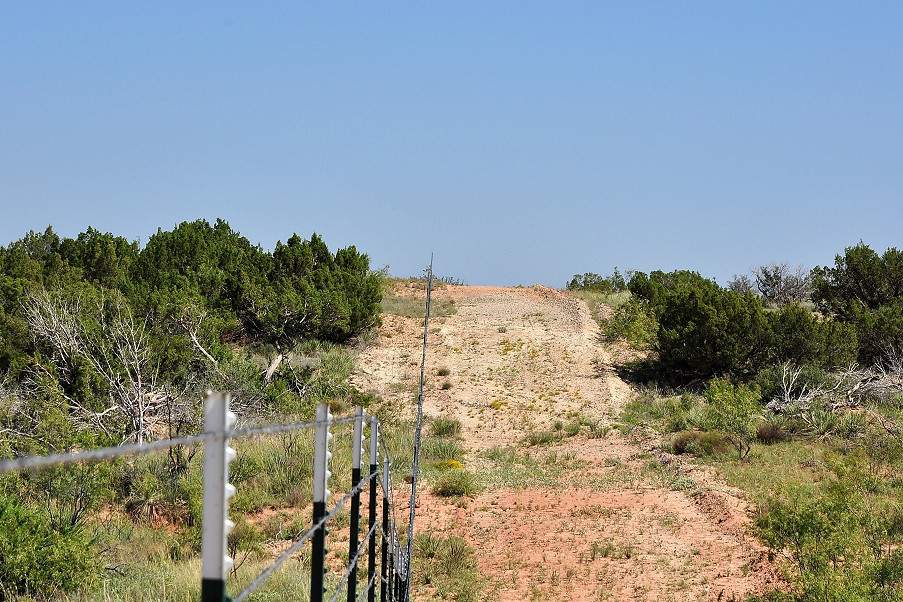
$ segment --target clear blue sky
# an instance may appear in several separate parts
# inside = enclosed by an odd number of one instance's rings
[[[861,239],[879,251],[903,243],[903,2],[801,2],[51,2],[31,1],[0,4],[0,245],[50,225],[70,237],[90,226],[141,241],[184,220],[222,217],[252,241],[269,249],[292,234],[320,233],[332,249],[353,244],[397,275],[418,275],[434,251],[436,271],[475,284],[564,285],[575,272],[689,268],[724,281],[770,260],[822,265]]]

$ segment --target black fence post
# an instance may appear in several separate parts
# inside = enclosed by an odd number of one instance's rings
[[[389,568],[388,564],[389,558],[390,535],[389,526],[390,509],[389,505],[390,485],[389,479],[390,461],[388,457],[385,457],[383,463],[383,534],[382,549],[381,572],[382,579],[380,589],[380,602],[385,602],[389,600],[388,593],[388,587],[390,580]]]
[[[351,484],[352,490],[358,487],[361,481],[361,463],[362,455],[364,411],[362,407],[356,407],[354,416],[352,450],[352,467]],[[352,494],[350,513],[349,554],[349,562],[357,556],[359,547],[360,492]],[[347,584],[347,602],[356,602],[356,596],[358,564],[358,560],[353,560]]]
[[[375,475],[378,469],[378,463],[379,423],[377,417],[370,417],[370,479],[368,532],[372,532],[369,542],[368,555],[368,581],[371,585],[368,592],[368,602],[375,602],[376,585],[373,581],[376,570],[376,532],[373,531],[377,516],[377,484]]]

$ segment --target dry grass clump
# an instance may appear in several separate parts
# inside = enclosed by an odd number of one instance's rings
[[[475,475],[472,473],[462,469],[453,469],[444,473],[433,485],[432,492],[436,495],[443,497],[473,496],[480,492],[482,489]]]
[[[443,437],[447,438],[460,436],[462,428],[459,420],[451,418],[439,417],[432,421],[430,425],[430,435],[437,437]]]
[[[671,440],[671,451],[676,454],[690,454],[706,456],[711,456],[717,454],[724,453],[730,450],[730,443],[722,434],[715,432],[689,431],[682,431],[674,435]]]

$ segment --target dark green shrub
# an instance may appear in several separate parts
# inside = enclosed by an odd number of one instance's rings
[[[719,290],[718,285],[712,281],[704,278],[697,272],[681,270],[666,273],[656,269],[647,276],[644,272],[636,272],[629,281],[628,288],[634,297],[648,301],[653,316],[661,315],[669,295],[683,291],[700,289],[709,290]]]
[[[868,246],[861,242],[856,246],[845,249],[844,256],[836,255],[834,267],[821,267],[813,270],[813,291],[812,298],[823,312],[855,326],[859,345],[859,360],[864,363],[870,363],[882,357],[888,348],[900,348],[903,343],[903,252],[895,248],[889,248],[880,256]]]
[[[591,272],[574,275],[571,281],[567,284],[566,289],[572,291],[580,290],[591,291],[606,294],[610,294],[620,292],[626,290],[627,285],[623,276],[619,271],[617,267],[615,267],[613,274],[606,277]]]
[[[768,319],[773,335],[773,360],[779,363],[790,362],[796,365],[816,365],[828,370],[839,367],[846,367],[855,361],[858,349],[856,333],[852,325],[831,320],[819,320],[808,310],[797,304],[789,304],[782,307],[780,311],[768,314]]]
[[[682,288],[663,296],[656,346],[663,371],[683,376],[688,379],[706,379],[728,373],[744,378],[754,374],[765,364],[769,353],[770,329],[761,301],[750,293],[743,294],[721,289],[711,283],[704,285]]]
[[[724,453],[730,450],[731,446],[730,442],[720,433],[695,431],[683,431],[675,434],[672,438],[670,446],[672,453],[680,455],[685,453],[703,456],[709,456]]]
[[[44,596],[49,597],[61,592],[72,592],[80,589],[88,590],[97,580],[101,564],[91,538],[79,524],[58,529],[53,528],[50,515],[40,509],[26,506],[17,497],[0,495],[0,600],[12,599],[20,595]]]

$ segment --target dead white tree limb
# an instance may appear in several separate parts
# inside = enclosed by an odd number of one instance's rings
[[[175,400],[157,380],[157,371],[152,363],[147,325],[136,319],[123,299],[117,295],[86,298],[79,294],[68,296],[39,289],[28,294],[24,304],[26,319],[36,340],[48,346],[52,353],[51,360],[61,376],[72,383],[76,357],[86,362],[105,385],[109,396],[107,406],[99,410],[91,410],[78,400],[68,399],[76,411],[91,424],[108,432],[102,419],[109,415],[123,415],[129,423],[130,436],[140,443],[151,434],[167,413],[162,411]]]

